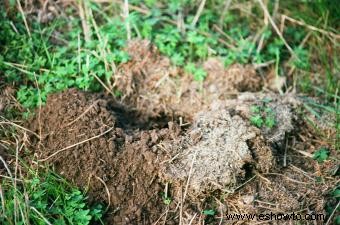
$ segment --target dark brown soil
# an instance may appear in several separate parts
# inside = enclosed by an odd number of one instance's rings
[[[108,108],[119,107],[102,96],[89,94],[71,89],[63,93],[53,95],[49,97],[46,106],[42,108],[30,125],[31,130],[41,134],[42,141],[36,140],[31,145],[36,146],[35,153],[39,159],[44,159],[59,150],[101,134],[110,128],[114,128],[104,135],[64,151],[47,160],[55,169],[59,173],[78,186],[88,191],[91,201],[99,201],[111,206],[106,219],[109,224],[150,224],[157,219],[163,213],[162,195],[163,188],[159,181],[157,167],[161,159],[157,158],[151,147],[163,140],[172,138],[172,131],[166,128],[162,129],[146,131],[132,130],[134,129],[125,130],[118,126],[121,118],[125,124],[129,118],[123,118],[122,109],[119,116]]]

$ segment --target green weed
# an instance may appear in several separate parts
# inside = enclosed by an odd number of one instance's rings
[[[214,216],[216,213],[216,211],[212,209],[207,209],[209,210],[203,210],[203,214],[209,216]]]
[[[170,205],[172,201],[173,200],[169,197],[165,197],[167,198],[163,198],[163,203],[166,205]]]
[[[123,63],[129,60],[129,56],[121,49],[125,46],[124,25],[117,20],[113,20],[100,27],[97,38],[94,34],[92,41],[85,42],[82,36],[79,20],[75,19],[70,22],[61,19],[56,21],[47,27],[43,27],[37,23],[32,23],[32,38],[28,36],[24,27],[20,21],[20,16],[14,21],[8,20],[3,9],[0,14],[0,41],[3,45],[0,48],[1,55],[0,60],[0,69],[3,71],[6,81],[20,87],[17,93],[17,98],[24,107],[32,108],[42,104],[46,101],[48,94],[74,87],[84,90],[89,90],[96,91],[102,89],[96,78],[97,77],[109,85],[114,71],[115,64]],[[49,40],[52,38],[53,33],[66,25],[66,23],[72,24],[72,31],[68,32],[64,32],[62,40],[67,40],[67,46],[63,45],[52,45]],[[17,31],[13,30],[12,23],[15,26]],[[102,49],[106,49],[104,53]]]
[[[251,123],[259,128],[263,127],[263,125],[268,128],[273,128],[276,124],[276,115],[272,108],[271,108],[266,104],[271,100],[263,100],[261,105],[255,105],[251,106],[250,110],[252,114],[251,113],[250,121]]]
[[[85,225],[91,222],[96,221],[102,224],[101,218],[103,214],[103,210],[100,204],[90,208],[86,201],[86,198],[81,191],[70,186],[66,181],[50,172],[36,173],[32,171],[27,178],[15,184],[10,180],[3,180],[1,183],[2,199],[1,197],[2,204],[0,204],[0,223],[3,224],[55,224],[61,225],[72,224],[80,224]]]
[[[321,163],[328,159],[329,157],[330,152],[329,151],[327,148],[323,147],[321,148],[315,152],[314,151],[313,158],[313,159],[320,163]]]

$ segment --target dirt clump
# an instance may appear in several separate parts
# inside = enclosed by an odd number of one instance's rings
[[[72,89],[61,93],[51,95],[48,99],[46,105],[36,112],[37,116],[30,122],[29,128],[42,136],[41,140],[32,138],[32,146],[35,150],[35,154],[39,160],[51,163],[57,172],[78,186],[88,191],[90,201],[101,202],[111,206],[106,219],[107,223],[120,224],[150,224],[157,219],[162,212],[163,207],[162,200],[159,196],[163,188],[157,176],[158,159],[150,147],[162,140],[171,138],[171,130],[167,129],[152,131],[125,131],[119,127],[119,116],[109,110],[111,103],[102,96],[83,92]],[[54,155],[58,151],[73,145],[73,147]]]
[[[243,168],[244,164],[252,162],[252,158],[250,150],[247,144],[247,140],[254,138],[256,134],[246,123],[243,119],[236,115],[232,117],[227,110],[213,110],[211,111],[198,113],[195,118],[194,123],[186,135],[184,135],[176,144],[170,143],[175,149],[171,150],[177,155],[176,159],[172,160],[167,163],[163,173],[165,180],[169,180],[173,182],[180,182],[185,183],[189,178],[189,189],[196,193],[203,192],[209,189],[227,189],[235,185],[238,177],[244,177],[245,172]]]
[[[282,154],[282,148],[286,135],[290,133],[294,128],[294,122],[295,118],[294,111],[300,103],[293,95],[282,96],[272,93],[263,94],[259,93],[241,93],[236,99],[220,101],[214,101],[210,106],[196,114],[190,127],[183,136],[173,142],[168,143],[165,147],[171,156],[163,169],[161,176],[167,181],[171,181],[176,186],[187,186],[187,191],[189,195],[200,195],[209,191],[222,190],[232,192],[246,177],[247,173],[253,173],[252,168],[256,169],[257,172],[267,172],[271,171],[276,163],[273,153]],[[251,111],[251,106],[262,104],[264,100],[267,107],[273,111],[277,123],[271,128],[263,127],[259,129],[250,123]]]
[[[219,59],[212,58],[203,63],[202,66],[208,74],[204,83],[194,81],[192,74],[186,74],[182,69],[172,66],[170,60],[166,57],[160,55],[156,47],[146,40],[135,40],[130,42],[126,50],[131,57],[130,61],[120,66],[114,78],[114,87],[124,94],[121,99],[122,103],[143,112],[146,117],[154,117],[163,114],[174,117],[181,116],[190,120],[195,113],[201,111],[203,107],[218,99],[226,99],[236,95],[240,90],[257,91],[261,89],[262,83],[260,78],[252,66],[243,66],[236,64],[226,69]]]
[[[270,147],[262,136],[259,130],[249,124],[249,122],[238,115],[232,110],[215,105],[208,110],[202,111],[195,115],[194,122],[184,135],[178,139],[167,143],[163,141],[163,146],[171,156],[169,160],[164,166],[160,176],[166,181],[171,181],[176,186],[188,185],[188,195],[199,195],[208,191],[224,190],[230,193],[234,191],[239,182],[245,179],[247,172],[247,165],[252,165],[261,171],[268,171],[273,164],[273,158],[272,151]]]
[[[172,67],[169,59],[158,54],[156,47],[152,45],[149,41],[143,40],[145,41],[134,41],[130,42],[126,50],[131,57],[129,61],[118,68],[117,73],[114,78],[114,87],[123,94],[121,100],[123,104],[142,112],[147,120],[148,117],[153,117],[160,116],[161,113],[172,114],[172,109],[168,107],[167,102],[176,102],[175,98],[177,91],[177,83],[170,81],[170,76],[176,76],[177,71]]]
[[[267,141],[271,143],[281,144],[285,137],[285,134],[293,131],[294,127],[294,122],[297,118],[295,111],[298,107],[302,104],[298,97],[292,94],[282,95],[277,94],[273,93],[261,93],[243,92],[238,95],[236,99],[232,99],[215,103],[222,105],[219,107],[225,107],[229,109],[233,109],[238,114],[249,121],[253,114],[252,109],[253,106],[261,108],[259,111],[270,110],[274,116],[275,122],[274,126],[272,127],[263,126],[260,128],[261,132]]]
[[[210,209],[212,208],[216,209],[216,220],[212,223],[231,224],[236,221],[229,220],[225,215],[239,214],[260,214],[277,215],[281,214],[285,215],[300,214],[302,219],[307,214],[322,214],[323,219],[315,220],[313,224],[326,224],[329,207],[335,208],[337,202],[334,197],[330,197],[333,189],[328,187],[335,187],[338,181],[337,177],[334,173],[338,167],[333,160],[328,160],[321,164],[311,158],[299,153],[301,151],[311,154],[321,147],[320,143],[307,142],[304,138],[315,138],[306,125],[300,121],[299,128],[295,128],[294,132],[299,132],[299,136],[294,136],[294,133],[288,135],[286,142],[286,152],[276,153],[272,155],[278,162],[267,171],[253,170],[237,187],[238,189],[233,193],[222,189],[222,193],[218,192],[206,193],[205,198],[201,198],[200,205],[200,210]],[[187,210],[186,219],[196,224],[201,224],[200,218],[195,217],[196,211]],[[291,220],[274,220],[266,222],[269,224],[291,224]],[[248,224],[256,224],[265,222],[255,218],[254,220],[244,221]],[[334,148],[330,147],[331,155],[338,159],[339,154],[335,152]],[[301,224],[310,224],[307,220]],[[251,144],[249,148],[256,147]],[[208,198],[213,195],[215,199]]]
[[[246,65],[234,64],[227,68],[226,69],[221,60],[217,58],[210,58],[203,63],[203,68],[208,74],[207,78],[204,83],[204,87],[211,93],[216,93],[225,94],[235,92],[239,92],[250,91],[255,92],[261,90],[262,84],[261,77],[257,75],[254,67],[250,65]],[[227,94],[224,99],[229,96]],[[217,97],[219,98],[214,99],[221,99],[221,97]]]

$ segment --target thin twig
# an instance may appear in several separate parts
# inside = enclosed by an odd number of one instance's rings
[[[40,216],[45,222],[46,223],[49,225],[53,225],[38,211],[35,207],[30,206],[32,207],[29,207]]]
[[[84,9],[82,5],[83,0],[82,2],[81,0],[78,4],[78,8],[79,14],[81,20],[83,31],[84,38],[86,42],[90,41],[90,31],[85,14]]]
[[[124,5],[123,7],[125,22],[127,34],[127,40],[130,41],[131,39],[131,32],[129,18],[129,4],[128,0],[124,0]]]
[[[105,84],[98,76],[91,72],[90,75],[94,76],[95,78],[106,90],[107,91],[114,97],[117,97],[115,95],[111,89],[105,85]]]
[[[18,34],[19,34],[19,33],[13,22],[11,20],[10,24],[14,31]]]
[[[229,41],[234,42],[236,41],[233,39],[228,35],[219,27],[215,24],[213,26],[214,29],[229,40]],[[225,45],[230,48],[236,50],[237,48],[233,45],[226,42],[225,41]]]
[[[302,48],[305,44],[311,35],[311,31],[310,33],[309,31],[302,41],[299,46],[299,48]],[[295,64],[293,64],[290,69],[287,76],[290,77],[293,73],[296,67],[293,65]],[[293,57],[290,57],[287,62],[287,64],[291,64],[290,63],[293,59]]]
[[[0,182],[0,197],[2,209],[2,215],[6,215],[5,212],[5,200],[1,184]]]
[[[23,145],[23,143],[20,148],[19,150],[19,140],[16,139],[16,148],[15,159],[15,163],[14,180],[14,194],[15,192],[14,197],[14,209],[15,215],[16,217],[16,213],[17,209],[15,209],[19,206],[20,208],[20,204],[18,199],[17,198],[17,177],[18,167],[19,155],[19,151],[22,149]]]
[[[181,208],[182,208],[185,201],[186,196],[188,191],[189,186],[191,177],[193,172],[194,164],[195,163],[198,150],[196,149],[192,160],[190,168],[188,177],[187,182],[186,184],[184,193],[182,202],[181,203]],[[182,224],[181,222],[180,220],[180,224]],[[181,216],[182,218],[182,215]]]
[[[328,219],[325,225],[329,225],[333,216],[337,210],[340,204],[340,200],[339,200],[336,206]]]
[[[17,178],[15,179],[16,178],[11,178],[11,177],[0,174],[0,178],[1,177],[6,179],[15,180],[18,182],[23,182],[23,180]]]
[[[8,122],[6,121],[0,121],[0,125],[2,124],[6,124],[14,126],[21,129],[34,135],[38,138],[40,139],[40,136],[36,133],[30,130],[19,125],[9,121]]]
[[[287,165],[287,156],[288,142],[288,137],[285,135],[286,140],[285,145],[284,154],[283,163],[283,167],[286,167]]]
[[[308,173],[304,171],[300,168],[297,167],[292,164],[290,164],[289,167],[296,171],[300,172],[301,173],[308,178],[314,181],[315,183],[315,179],[310,176],[309,175]]]
[[[183,9],[179,9],[181,10],[178,10],[177,21],[177,29],[182,33],[180,34],[185,35],[186,30],[185,28],[185,24],[183,16]]]
[[[111,127],[111,128],[100,134],[92,137],[88,139],[82,141],[66,147],[57,151],[49,156],[43,159],[38,160],[39,162],[43,162],[46,161],[60,153],[74,147],[82,144],[92,140],[100,137],[104,135],[114,129],[114,127]]]
[[[23,18],[24,24],[27,32],[30,38],[31,38],[31,33],[29,29],[27,21],[23,10],[21,5],[20,0],[18,0],[16,1],[20,12]]]
[[[269,21],[276,32],[279,36],[290,53],[291,55],[298,59],[298,58],[292,49],[289,45],[284,38],[282,34],[271,17],[268,11],[268,10],[264,4],[262,0],[258,0],[259,3],[261,7],[264,12],[264,13],[268,18]]]
[[[39,129],[39,135],[41,138],[42,134],[41,118],[42,101],[41,94],[41,90],[40,90],[37,78],[35,72],[33,72],[33,73],[35,80],[35,84],[38,91],[39,103],[38,121]],[[39,144],[40,142],[41,140],[39,139]],[[39,148],[40,144],[38,146]]]
[[[202,0],[197,11],[195,16],[191,24],[192,27],[195,27],[196,23],[197,23],[202,12],[204,8],[206,1],[207,0]]]
[[[296,149],[294,148],[290,148],[293,150],[307,157],[312,158],[313,158],[313,154],[312,154],[308,152]]]
[[[243,187],[245,185],[250,182],[258,176],[256,175],[255,175],[249,179],[245,182],[234,189],[234,191],[236,191]]]
[[[274,8],[272,12],[272,17],[275,18],[279,9],[279,0],[275,0]]]
[[[193,217],[191,219],[188,225],[191,225],[196,217],[197,215],[197,213],[195,213]]]
[[[99,29],[95,20],[91,9],[90,8],[89,15],[90,13],[90,18],[92,23],[97,37],[99,41],[103,47],[99,47],[99,49],[103,62],[104,60],[105,70],[108,71],[109,69],[109,65],[107,61],[107,52],[105,52],[105,43],[102,38],[100,34]]]
[[[95,175],[96,179],[97,179],[104,185],[108,198],[108,204],[106,208],[106,212],[107,211],[111,204],[111,195],[109,190],[106,184],[100,177],[96,176]]]
[[[81,43],[80,40],[80,34],[79,32],[77,36],[78,38],[77,46],[78,48],[78,70],[79,74],[81,70],[81,61],[80,48],[81,50],[80,43]]]
[[[227,13],[229,9],[230,5],[232,1],[233,0],[226,0],[225,3],[222,14],[221,15],[219,22],[219,25],[222,26],[223,24],[223,23],[225,16]]]
[[[80,115],[75,119],[67,124],[65,127],[69,126],[76,122],[77,121],[89,112],[98,102],[98,100],[97,100],[92,104]]]
[[[305,23],[305,22],[297,20],[286,15],[282,15],[282,19],[283,21],[288,20],[293,23],[297,24],[301,26],[304,26],[311,30],[316,31],[318,32],[332,37],[338,39],[340,38],[340,35],[335,33],[324,30],[311,25]]]
[[[275,173],[271,172],[273,173],[265,173],[265,175],[269,175],[282,176],[287,179],[293,182],[306,185],[307,184],[311,184],[311,182],[305,182],[299,181],[289,177],[288,176],[283,174]]]
[[[3,159],[1,155],[0,156],[0,160],[3,164],[9,175],[14,185],[14,181],[13,176],[7,164],[4,159]]]
[[[169,210],[169,207],[167,207],[166,211],[162,213],[158,219],[153,223],[153,225],[157,225],[160,220],[165,216],[166,216]]]

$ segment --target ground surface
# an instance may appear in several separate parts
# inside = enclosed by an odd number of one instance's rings
[[[340,138],[339,89],[340,85],[339,40],[340,8],[330,0],[306,1],[193,1],[187,0],[153,1],[62,0],[58,1],[38,0],[15,1],[5,0],[0,10],[0,224],[181,224],[340,224]],[[293,221],[229,220],[229,215],[251,214],[322,214],[323,220],[305,221]]]
[[[322,185],[318,184],[317,175],[320,171],[327,172],[335,168],[331,162],[321,167],[313,160],[299,153],[299,151],[308,152],[318,147],[321,143],[312,143],[313,135],[305,124],[300,121],[298,112],[300,101],[298,97],[293,95],[280,95],[273,93],[241,92],[245,90],[256,91],[263,86],[252,68],[235,65],[228,69],[223,69],[215,58],[205,64],[209,73],[204,89],[186,76],[177,77],[171,76],[171,68],[165,58],[160,57],[155,49],[147,42],[133,42],[131,46],[138,49],[130,62],[120,68],[121,78],[117,80],[116,85],[128,94],[120,99],[115,99],[106,94],[93,94],[71,89],[61,93],[51,95],[48,99],[46,105],[37,110],[27,127],[42,138],[31,137],[31,146],[38,161],[49,164],[59,173],[70,181],[88,192],[91,202],[103,202],[109,207],[105,218],[106,224],[150,224],[155,223],[177,224],[178,222],[200,224],[207,215],[198,214],[209,207],[217,210],[216,218],[205,218],[207,221],[227,223],[221,215],[229,213],[270,213],[309,212],[324,213],[327,186],[337,181],[330,179]],[[265,128],[257,128],[249,122],[251,107],[268,98],[272,99],[268,104],[275,112],[277,123],[272,129]]]

